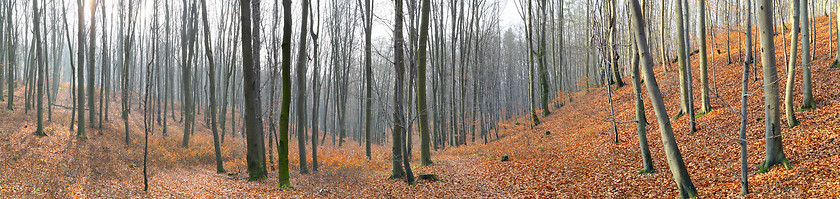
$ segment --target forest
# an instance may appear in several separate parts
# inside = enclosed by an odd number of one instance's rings
[[[840,0],[410,0],[0,0],[0,179],[0,198],[699,198],[840,198],[840,69]]]

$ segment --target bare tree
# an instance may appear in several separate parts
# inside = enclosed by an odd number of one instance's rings
[[[760,0],[758,5],[759,11],[757,15],[759,24],[761,47],[762,56],[761,54],[764,78],[765,122],[766,156],[764,161],[759,167],[759,173],[766,172],[772,165],[781,164],[786,168],[790,168],[790,164],[786,158],[783,149],[780,125],[779,102],[779,93],[778,78],[776,68],[774,39],[773,36],[774,33],[773,28],[775,26],[773,18],[773,4],[771,0]],[[803,64],[807,53],[807,42],[803,42]],[[802,26],[807,28],[807,18],[803,17]],[[808,39],[806,31],[802,35],[803,40]],[[801,7],[805,9],[807,4],[802,3]],[[803,12],[802,16],[808,16]]]
[[[642,73],[645,77],[645,84],[654,110],[661,135],[664,150],[666,151],[666,156],[668,164],[678,188],[681,198],[693,198],[697,196],[697,191],[690,178],[682,158],[674,136],[669,117],[667,115],[661,93],[652,68],[652,59],[649,50],[647,39],[644,35],[645,28],[638,0],[631,0],[632,10],[632,26],[639,52],[642,58],[641,61],[643,71]]]
[[[247,152],[247,160],[248,164],[249,180],[260,180],[266,178],[265,158],[263,136],[262,113],[260,99],[260,85],[258,69],[254,63],[254,49],[252,45],[252,35],[251,6],[253,6],[251,0],[240,0],[240,19],[242,35],[242,47],[243,77],[245,101],[245,120]],[[281,138],[287,138],[288,136],[284,134],[281,126]],[[288,185],[288,179],[284,185],[281,179],[281,186]],[[287,153],[278,153],[278,155],[287,156]],[[258,4],[259,0],[256,0],[256,8],[259,8]],[[288,143],[280,142],[287,147]],[[284,88],[284,94],[289,90]],[[284,0],[284,5],[288,0]],[[282,145],[277,147],[282,149]]]

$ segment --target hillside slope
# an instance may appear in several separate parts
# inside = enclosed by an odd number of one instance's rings
[[[635,130],[632,87],[624,86],[613,93],[620,143],[614,144],[605,87],[573,94],[574,100],[547,117],[542,125],[529,129],[526,117],[515,118],[502,124],[501,138],[485,145],[479,143],[433,152],[434,165],[425,167],[415,165],[415,173],[436,173],[441,181],[421,181],[411,187],[398,179],[388,180],[391,156],[387,146],[374,146],[371,161],[364,157],[364,149],[350,140],[341,149],[328,142],[318,148],[321,170],[314,174],[297,174],[297,147],[290,147],[293,189],[277,189],[276,171],[270,171],[269,180],[254,182],[247,181],[243,139],[229,138],[222,146],[227,174],[214,173],[211,137],[200,115],[190,149],[180,148],[181,123],[170,117],[169,137],[160,136],[161,126],[157,126],[150,138],[150,192],[142,192],[142,116],[135,110],[131,117],[131,144],[127,146],[122,142],[122,120],[116,117],[117,101],[112,102],[111,120],[101,129],[88,129],[90,140],[78,140],[70,129],[70,110],[56,108],[53,120],[46,126],[48,137],[33,136],[35,120],[33,112],[24,115],[22,102],[14,112],[0,108],[0,181],[0,197],[41,198],[45,197],[116,198],[262,198],[269,197],[292,198],[574,198],[590,197],[603,198],[672,198],[678,195],[666,163],[657,125],[648,126],[648,137],[656,173],[640,175],[641,160]],[[758,80],[750,82],[748,138],[750,198],[838,198],[840,193],[840,127],[840,89],[840,69],[826,68],[835,54],[829,52],[828,17],[817,17],[817,37],[814,47],[817,53],[812,64],[814,93],[819,109],[795,113],[802,125],[782,129],[785,153],[793,165],[790,171],[778,166],[763,174],[755,173],[764,156],[763,96],[761,71],[750,75]],[[729,137],[737,137],[739,122],[737,112],[740,98],[741,64],[726,64],[727,49],[733,50],[731,59],[739,61],[736,42],[727,48],[725,38],[717,38],[710,50],[713,111],[697,118],[700,131],[688,134],[688,116],[671,119],[679,146],[691,177],[701,197],[721,198],[739,197],[739,145]],[[666,73],[655,68],[669,114],[673,115],[678,109],[678,81],[676,69]],[[778,34],[776,38],[779,77],[785,75],[782,42],[789,41]],[[801,100],[801,68],[797,68],[794,99],[797,107]],[[700,95],[699,78],[693,77],[694,98],[699,104]],[[656,122],[649,101],[645,99],[647,120],[652,124]],[[693,74],[699,74],[697,58],[692,56]],[[419,150],[414,150],[414,163],[419,162]],[[511,161],[499,162],[501,156],[509,156]],[[59,104],[71,104],[66,96]]]

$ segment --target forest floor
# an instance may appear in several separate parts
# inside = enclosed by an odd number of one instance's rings
[[[318,147],[319,171],[312,174],[299,174],[295,138],[290,145],[293,189],[278,189],[274,164],[270,162],[269,179],[253,182],[247,180],[243,139],[229,136],[222,149],[227,173],[217,174],[213,168],[212,138],[200,115],[190,148],[181,148],[181,124],[171,119],[168,138],[161,135],[161,125],[156,126],[150,138],[149,169],[149,192],[143,191],[142,115],[136,110],[131,116],[130,145],[125,144],[122,120],[118,118],[118,102],[112,102],[110,120],[101,127],[88,128],[89,139],[77,139],[69,124],[70,110],[55,106],[52,122],[47,122],[47,137],[32,136],[36,124],[33,110],[24,115],[23,90],[18,91],[16,111],[0,109],[0,197],[29,198],[267,198],[543,198],[622,198],[627,197],[672,198],[678,195],[666,163],[657,124],[650,103],[646,101],[647,132],[656,173],[640,175],[641,160],[635,128],[635,120],[632,88],[628,85],[614,90],[613,96],[618,128],[619,144],[614,144],[606,88],[595,88],[573,94],[572,101],[541,120],[544,124],[530,128],[525,116],[501,123],[499,136],[486,145],[479,139],[464,146],[432,152],[432,166],[413,165],[415,173],[436,173],[441,181],[420,181],[411,187],[398,179],[389,180],[390,164],[389,146],[374,146],[371,160],[367,160],[358,142],[349,141],[341,148],[328,142]],[[784,151],[793,166],[789,169],[777,166],[762,174],[756,172],[764,156],[764,132],[762,74],[760,70],[750,77],[749,116],[747,138],[750,191],[748,198],[840,198],[840,120],[840,69],[827,68],[834,55],[829,49],[827,16],[817,18],[816,55],[812,64],[814,93],[819,108],[794,113],[802,124],[791,128],[782,119]],[[710,52],[712,78],[712,112],[697,117],[699,132],[687,133],[688,116],[671,119],[679,146],[691,177],[701,197],[720,198],[740,197],[739,144],[730,138],[737,137],[740,123],[738,113],[742,64],[736,50],[732,54],[733,64],[727,64],[726,40],[717,38]],[[678,76],[674,65],[670,65],[671,71],[663,74],[656,65],[657,81],[663,92],[668,112],[672,115],[678,111]],[[780,34],[776,35],[779,78],[785,76],[782,42],[787,40]],[[794,105],[801,103],[801,75],[795,81]],[[700,81],[696,76],[693,80],[695,104],[700,102]],[[693,74],[700,74],[696,55],[693,59]],[[419,152],[415,146],[413,164],[418,162]],[[500,162],[501,156],[510,156],[510,161]],[[780,81],[780,89],[783,95],[785,81]],[[731,49],[737,49],[734,35]],[[70,105],[66,97],[58,101]]]

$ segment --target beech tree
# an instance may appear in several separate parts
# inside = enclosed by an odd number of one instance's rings
[[[244,82],[245,107],[246,109],[244,114],[246,133],[247,156],[249,180],[260,180],[266,178],[265,155],[264,151],[262,113],[260,99],[259,69],[254,66],[254,47],[252,39],[252,19],[251,6],[259,7],[259,0],[252,3],[251,0],[240,0],[240,17],[242,41],[243,84]],[[289,137],[284,134],[281,126],[280,139]],[[288,88],[284,88],[284,96],[288,92]],[[288,178],[284,185],[281,179],[281,186],[288,184]],[[287,153],[278,153],[278,155],[287,156]],[[281,142],[287,147],[289,144]],[[284,146],[279,144],[278,149]],[[254,15],[259,15],[257,10]],[[284,0],[284,4],[290,0]],[[284,75],[284,83],[286,78]],[[284,100],[285,103],[289,100]],[[281,125],[283,123],[281,118]],[[282,157],[280,163],[282,164]],[[284,59],[286,54],[284,53]]]
[[[689,176],[684,162],[676,142],[669,118],[667,115],[661,93],[652,68],[652,59],[650,54],[647,40],[645,36],[645,24],[643,20],[638,0],[631,0],[632,10],[632,26],[641,59],[642,73],[645,78],[645,83],[658,123],[663,145],[670,170],[676,183],[681,198],[693,198],[697,196],[697,191]]]
[[[774,32],[773,28],[775,25],[773,17],[773,4],[771,0],[759,0],[758,5],[759,11],[757,15],[760,34],[759,35],[761,43],[761,58],[763,69],[764,88],[765,134],[766,156],[764,161],[759,167],[759,173],[763,173],[776,164],[782,164],[785,168],[789,168],[790,164],[784,154],[782,143],[779,108],[779,92],[778,79],[776,67],[775,54]],[[803,42],[803,65],[805,65],[806,55],[804,54],[809,54],[807,50],[807,29],[802,34]],[[804,18],[802,26],[807,28],[807,18]],[[807,3],[803,3],[799,6],[806,8]],[[801,16],[806,16],[805,11]]]
[[[44,123],[43,112],[44,107],[43,98],[44,93],[45,67],[43,56],[43,53],[40,29],[40,19],[39,10],[41,9],[38,5],[37,1],[33,1],[33,12],[34,18],[33,22],[35,37],[36,53],[37,65],[38,69],[37,90],[38,94],[37,105],[37,129],[33,134],[40,136],[46,136],[46,133],[44,131]]]

